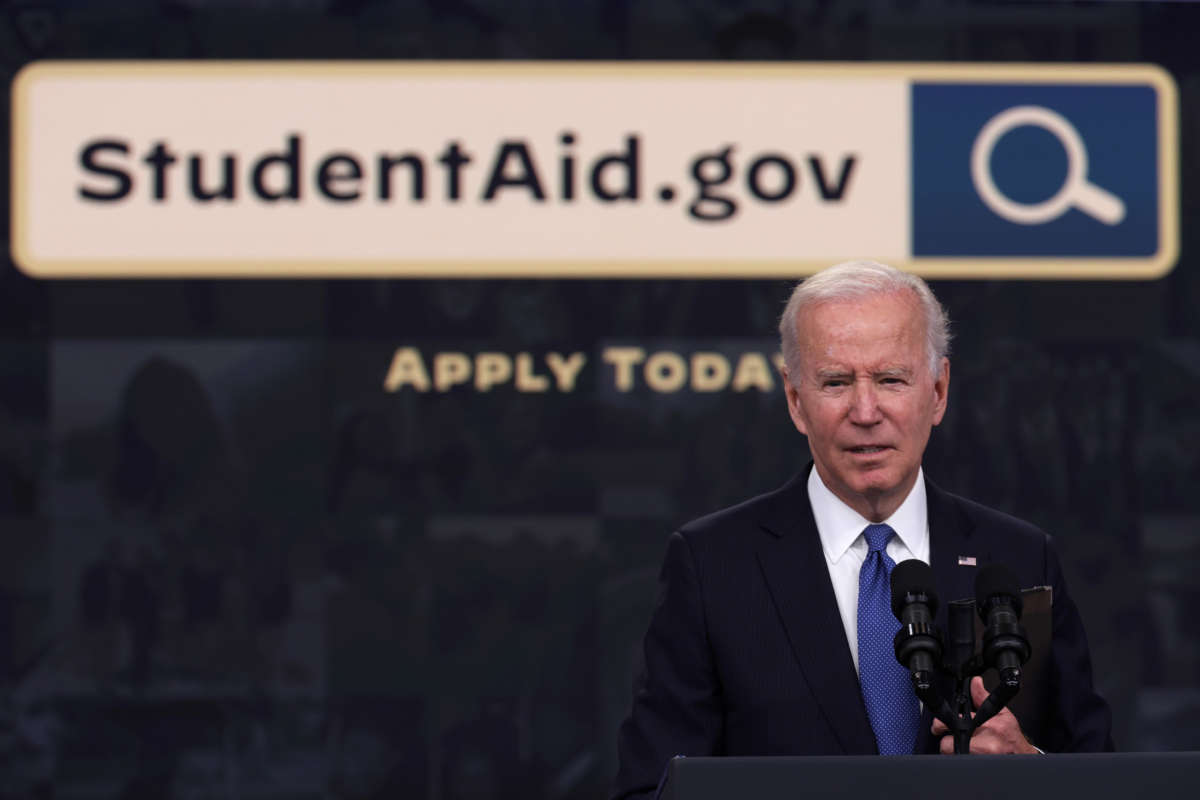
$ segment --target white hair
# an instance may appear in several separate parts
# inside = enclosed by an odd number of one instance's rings
[[[797,330],[798,316],[812,306],[825,302],[849,300],[902,291],[912,292],[920,307],[924,318],[926,351],[931,374],[936,377],[940,372],[940,361],[949,354],[950,331],[947,313],[924,280],[919,277],[884,264],[867,260],[856,260],[835,265],[813,275],[797,284],[790,296],[779,323],[781,347],[790,381],[796,382],[800,374],[800,347]]]

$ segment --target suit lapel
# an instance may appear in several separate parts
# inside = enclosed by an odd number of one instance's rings
[[[806,470],[780,490],[765,511],[762,524],[768,535],[760,537],[757,558],[792,648],[812,693],[846,754],[877,753],[874,735],[863,704],[859,685],[807,493],[807,474]]]
[[[937,622],[944,631],[948,616],[947,605],[949,601],[974,597],[974,583],[978,567],[972,564],[960,564],[960,559],[975,559],[975,564],[982,566],[991,560],[991,553],[980,549],[984,543],[974,536],[971,523],[956,505],[952,496],[935,486],[932,482],[926,481],[931,563],[940,600]]]

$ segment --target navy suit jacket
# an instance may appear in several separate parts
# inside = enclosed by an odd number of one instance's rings
[[[619,729],[616,798],[650,796],[671,756],[830,755],[879,753],[862,697],[808,497],[807,470],[777,490],[690,523],[671,535],[661,572],[658,601],[644,640],[644,668],[635,681],[632,713]],[[1046,585],[1053,587],[1052,644],[1049,667],[1051,708],[1044,709],[1042,730],[1025,730],[1034,744],[1049,752],[1112,750],[1110,711],[1094,690],[1088,648],[1081,619],[1068,593],[1058,558],[1047,535],[1028,523],[941,490],[926,481],[931,562],[940,597],[946,600],[973,597],[976,567],[958,565],[958,556],[974,556],[979,564],[1002,562],[1015,572],[1022,587]],[[926,710],[915,752],[936,752],[939,741],[929,733],[930,715]],[[946,630],[945,602],[938,611],[938,626]]]

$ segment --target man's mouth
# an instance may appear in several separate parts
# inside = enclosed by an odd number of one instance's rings
[[[849,451],[856,454],[872,454],[881,452],[889,448],[884,446],[866,445],[865,446],[849,447]]]

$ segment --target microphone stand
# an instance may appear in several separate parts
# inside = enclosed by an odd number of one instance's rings
[[[1019,666],[1000,668],[1000,682],[979,707],[972,716],[970,684],[973,677],[981,674],[988,668],[984,658],[975,653],[975,603],[971,600],[959,600],[947,604],[950,645],[942,667],[954,680],[953,708],[938,692],[936,685],[917,690],[918,696],[949,729],[953,738],[955,755],[969,755],[970,740],[975,730],[1002,710],[1020,690],[1021,670]],[[918,682],[914,672],[914,688]]]
[[[932,574],[924,563],[912,560],[898,564],[893,572],[893,611],[901,623],[893,642],[896,659],[909,669],[914,693],[936,718],[945,724],[953,740],[955,755],[969,754],[971,738],[976,730],[1003,709],[1020,690],[1022,665],[1030,656],[1029,642],[1020,623],[1021,604],[1018,596],[1015,603],[991,599],[981,615],[985,622],[982,654],[975,653],[975,629],[976,605],[974,600],[958,600],[947,603],[949,647],[944,649],[941,633],[931,619],[937,607],[936,593],[926,587],[932,584]],[[1001,681],[976,710],[972,710],[971,679],[995,666]],[[1003,589],[1008,578],[1015,587],[1015,578],[993,570],[984,582],[986,588],[989,580]],[[952,680],[954,687],[951,698],[944,697],[943,686]],[[992,597],[1020,592],[1014,589],[1010,592],[995,592]],[[938,680],[940,674],[951,680]]]
[[[954,677],[954,725],[947,723],[953,737],[955,754],[962,755],[969,754],[969,744],[975,728],[975,722],[971,715],[970,681],[980,666],[978,657],[975,652],[974,619],[975,614],[973,601],[957,600],[947,604],[950,649],[944,667]]]

